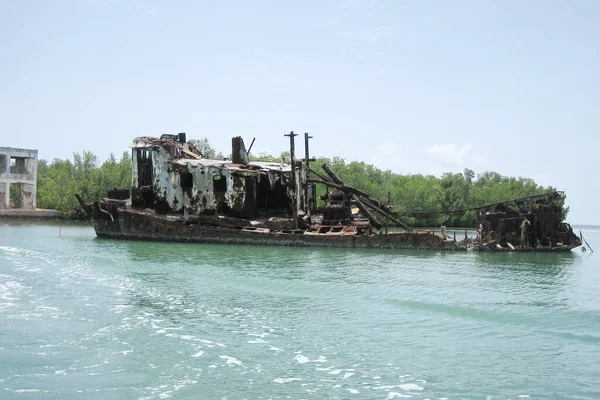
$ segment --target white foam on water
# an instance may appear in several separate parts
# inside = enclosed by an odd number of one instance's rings
[[[15,393],[37,393],[41,391],[38,389],[10,389],[6,388],[6,390],[11,391]]]
[[[387,397],[386,399],[403,398],[409,398],[413,396],[409,395],[408,395],[397,392],[389,392]]]
[[[27,255],[38,256],[43,255],[43,253],[27,249],[13,247],[7,246],[0,246],[0,251],[4,251],[6,254],[15,255]]]
[[[270,347],[269,351],[270,350],[277,351],[282,351],[282,349],[275,347]]]
[[[402,384],[397,386],[403,390],[408,391],[414,390],[419,391],[423,390],[423,387],[416,384],[410,383],[406,383],[408,384]]]
[[[350,389],[347,389],[350,393],[355,394],[361,393],[358,390],[349,388]]]
[[[298,364],[311,363],[322,363],[327,361],[327,359],[323,356],[319,356],[319,358],[315,360],[311,360],[307,357],[302,355],[298,355],[294,358],[297,360]]]
[[[372,389],[377,390],[387,390],[392,389],[396,387],[395,385],[384,385],[382,386],[377,386],[372,388]]]
[[[273,380],[273,382],[283,384],[292,382],[296,381],[300,381],[303,379],[297,378],[277,378]]]
[[[237,365],[241,366],[242,364],[242,362],[234,357],[227,356],[223,355],[222,355],[218,357],[225,360],[226,360],[226,364],[231,365]]]
[[[57,307],[49,306],[40,305],[36,306],[36,309],[47,311],[59,311],[61,310]]]
[[[199,357],[203,355],[204,353],[204,351],[200,351],[195,354],[191,355],[191,357]]]
[[[250,344],[254,344],[269,343],[266,341],[261,339],[257,339],[255,340],[250,340],[246,342]]]
[[[299,364],[302,364],[310,362],[310,359],[308,357],[301,355],[297,355],[295,358]]]
[[[346,379],[356,374],[352,372],[348,372],[344,374],[343,379]]]
[[[519,398],[530,398],[530,396],[528,395],[518,395]]]
[[[218,342],[216,342],[209,340],[203,339],[199,339],[198,341],[206,344],[219,346],[220,347],[226,347],[226,345]]]
[[[269,335],[269,333],[250,333],[246,335],[249,336],[253,336],[263,338]]]
[[[330,372],[329,373],[329,374],[336,375],[340,374],[343,370],[339,369],[338,370],[334,370]]]
[[[16,304],[11,302],[8,302],[4,303],[0,303],[0,309],[2,309],[12,307],[16,305]]]
[[[57,370],[56,372],[55,370],[55,375],[66,375],[66,371],[62,370]]]
[[[17,281],[8,281],[0,284],[0,299],[10,301],[14,300],[18,300],[18,297],[14,297],[27,288],[27,287]]]

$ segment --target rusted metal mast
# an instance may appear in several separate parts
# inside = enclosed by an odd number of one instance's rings
[[[310,170],[310,161],[313,161],[310,159],[309,144],[309,140],[313,138],[312,136],[309,136],[308,132],[305,132],[305,153],[304,186],[304,202],[305,210],[309,216],[313,209],[315,201],[315,191],[313,185],[309,184],[308,179],[309,174]]]
[[[292,182],[291,180],[294,195],[292,201],[292,212],[294,221],[294,225],[295,229],[298,229],[298,184],[296,175],[295,154],[295,143],[294,136],[299,136],[292,131],[291,130],[290,134],[283,135],[290,138],[290,158],[291,168]]]

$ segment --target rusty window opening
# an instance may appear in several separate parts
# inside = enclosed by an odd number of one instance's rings
[[[279,180],[272,186],[270,185],[268,177],[262,176],[260,180],[257,182],[256,189],[256,195],[257,207],[264,210],[286,210],[289,208],[290,200],[287,194],[287,189]]]
[[[189,189],[193,188],[193,177],[192,173],[188,172],[185,172],[180,174],[180,185],[182,189]]]
[[[222,175],[215,175],[213,178],[213,188],[214,192],[225,193],[227,190],[227,186],[226,177]]]
[[[153,178],[152,165],[152,161],[150,151],[145,149],[138,149],[137,152],[138,174],[138,187],[147,186],[151,186]]]

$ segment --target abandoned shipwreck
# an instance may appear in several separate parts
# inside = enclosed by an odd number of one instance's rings
[[[185,134],[134,138],[132,145],[132,188],[110,190],[108,197],[90,204],[80,202],[92,220],[97,236],[110,238],[209,243],[375,248],[394,248],[458,250],[525,251],[565,251],[580,245],[580,240],[563,220],[562,207],[556,203],[565,195],[557,192],[476,208],[478,238],[466,238],[458,242],[446,236],[443,230],[438,235],[426,230],[415,231],[400,218],[408,213],[395,213],[389,206],[365,193],[347,186],[327,165],[322,165],[323,173],[312,170],[308,147],[310,136],[305,133],[305,158],[296,161],[294,139],[297,134],[289,133],[291,163],[250,162],[242,137],[232,138],[232,160],[207,159],[192,143],[187,142]],[[404,231],[388,233],[380,221],[385,221]],[[323,193],[317,202],[317,186]]]

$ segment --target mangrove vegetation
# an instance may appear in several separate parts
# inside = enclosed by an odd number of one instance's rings
[[[373,165],[358,161],[349,162],[339,157],[320,157],[311,164],[318,170],[322,164],[329,164],[346,184],[387,202],[388,196],[394,211],[410,212],[465,209],[527,196],[555,191],[554,187],[543,187],[530,178],[504,176],[498,173],[489,171],[478,173],[469,169],[457,173],[447,172],[440,176],[416,174],[402,174],[380,169]],[[39,208],[56,209],[61,211],[66,218],[76,218],[82,215],[74,194],[80,194],[85,202],[91,202],[104,197],[108,189],[129,187],[131,183],[131,161],[129,152],[124,152],[119,159],[112,154],[103,163],[91,151],[73,154],[72,160],[55,159],[51,162],[40,160],[38,166],[38,176],[37,203]],[[475,223],[474,212],[443,215],[432,214],[417,218],[405,217],[406,221],[415,226],[451,226],[472,227]],[[289,154],[283,152],[280,158],[262,153],[250,157],[254,160],[273,161],[289,160]],[[204,154],[221,157],[206,139],[193,141],[202,148]]]

